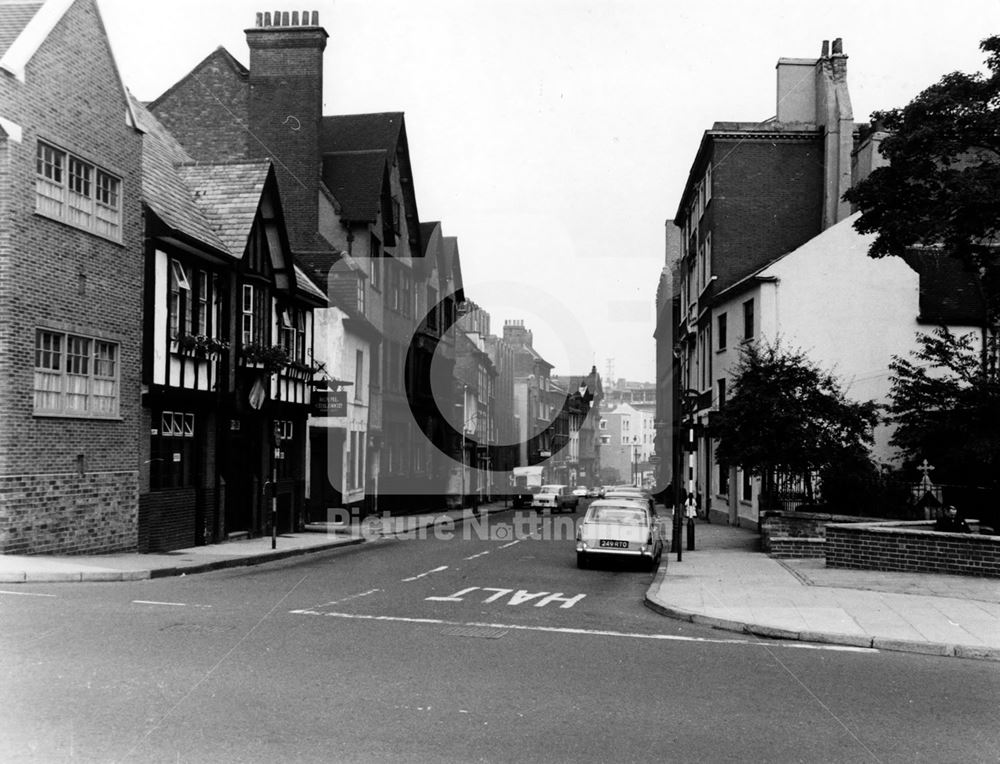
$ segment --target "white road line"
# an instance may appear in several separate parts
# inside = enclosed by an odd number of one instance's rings
[[[687,642],[710,644],[730,644],[779,646],[864,653],[878,653],[878,649],[834,645],[827,645],[795,643],[774,643],[743,639],[715,639],[675,635],[657,634],[648,634],[562,627],[532,626],[526,625],[477,622],[458,622],[439,619],[357,614],[337,612],[322,612],[310,610],[291,610],[290,614],[325,616],[346,619],[447,626],[482,627],[497,629],[544,632],[588,636],[604,636],[645,640]]]
[[[187,603],[167,602],[157,601],[150,601],[136,600],[131,602],[134,604],[155,605],[160,606],[183,607],[191,607],[195,608],[208,609],[212,607],[211,605],[190,605]]]
[[[408,578],[402,579],[403,582],[409,582],[414,581],[432,574],[434,573],[443,571],[448,569],[448,566],[441,566],[430,571]]]
[[[486,551],[464,558],[466,561],[475,559],[482,556],[488,555],[491,552],[487,551]]]
[[[3,590],[5,591],[0,591],[0,595],[24,596],[35,597],[43,597],[54,598],[58,595],[50,594],[44,594],[25,592],[21,592],[9,591]]]
[[[317,607],[326,607],[339,604],[344,602],[363,597],[382,591],[381,589],[376,588],[365,592],[349,595],[338,600],[329,602]]]
[[[516,544],[521,543],[521,539],[519,539],[506,544],[505,544],[500,547],[500,549],[504,549],[505,548],[510,547]]]

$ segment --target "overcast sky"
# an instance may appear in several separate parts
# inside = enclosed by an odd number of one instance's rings
[[[458,237],[468,296],[490,312],[497,334],[506,319],[523,319],[534,330],[536,348],[564,374],[585,372],[595,363],[603,375],[614,358],[615,376],[644,381],[654,380],[654,296],[664,257],[664,223],[673,216],[703,131],[719,120],[762,121],[775,113],[775,65],[778,57],[818,57],[823,39],[843,38],[855,121],[865,121],[873,110],[901,106],[946,72],[982,70],[979,40],[1000,32],[999,0],[930,1],[848,0],[823,4],[783,1],[682,3],[665,0],[320,0],[292,5],[283,0],[267,5],[247,0],[98,0],[125,83],[140,100],[153,100],[220,44],[244,64],[249,61],[243,30],[253,25],[257,10],[317,10],[330,37],[325,58],[325,114],[404,111],[420,220],[441,220],[446,235]]]

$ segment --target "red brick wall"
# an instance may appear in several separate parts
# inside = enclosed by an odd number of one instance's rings
[[[931,523],[909,523],[859,524],[833,524],[826,527],[826,564],[830,567],[853,568],[874,570],[928,572],[995,577],[1000,577],[1000,537],[975,534],[938,533],[929,530]]]
[[[712,231],[712,255],[713,273],[719,277],[713,288],[716,292],[731,286],[773,259],[801,245],[820,232],[822,213],[823,167],[823,143],[818,135],[813,139],[717,139],[713,146],[713,183],[712,200],[707,207],[701,228]]]
[[[250,56],[249,122],[251,135],[247,150],[252,157],[271,158],[274,163],[291,246],[294,251],[315,249],[318,226],[318,198],[321,168],[319,144],[322,116],[323,53],[326,43],[326,32],[318,28],[253,28],[246,33]]]
[[[6,196],[4,226],[8,234],[0,242],[0,268],[4,275],[0,297],[0,377],[4,385],[0,399],[0,478],[7,484],[47,482],[46,491],[14,489],[0,505],[0,550],[56,551],[55,538],[68,551],[79,552],[134,548],[139,434],[142,301],[141,136],[126,124],[126,104],[92,0],[75,3],[29,63],[24,84],[0,72],[0,103],[4,104],[3,116],[24,128],[21,143],[7,142],[9,164],[0,192]],[[120,419],[94,420],[34,416],[33,410],[34,343],[39,324],[120,342]],[[122,179],[123,242],[119,244],[35,213],[35,153],[40,138],[113,172]],[[116,521],[100,515],[110,526],[105,534],[79,515],[81,506],[94,513],[114,512]],[[102,486],[97,503],[79,501],[99,473]],[[30,528],[38,537],[37,542],[25,536]],[[79,474],[81,455],[84,475]]]
[[[149,105],[149,109],[154,115],[194,158],[201,161],[226,161],[246,158],[249,135],[247,131],[249,83],[247,76],[234,68],[231,58],[225,53],[217,49],[205,59],[183,79]]]

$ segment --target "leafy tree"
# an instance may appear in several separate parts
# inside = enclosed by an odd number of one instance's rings
[[[935,467],[934,481],[976,485],[998,485],[1000,481],[1000,376],[994,363],[987,363],[983,369],[983,358],[974,334],[957,335],[942,327],[931,334],[918,335],[919,347],[907,358],[895,357],[890,365],[892,371],[889,412],[897,426],[892,441],[912,463],[926,459]],[[995,357],[998,349],[995,335],[990,341],[987,356]]]
[[[907,106],[873,113],[873,122],[889,133],[881,144],[881,153],[891,164],[878,168],[843,196],[863,212],[855,224],[856,231],[877,234],[868,254],[877,258],[889,255],[901,256],[915,246],[941,247],[977,275],[987,309],[986,325],[996,327],[1000,315],[1000,258],[998,254],[998,228],[1000,224],[1000,36],[991,36],[981,42],[989,74],[952,72],[922,92]]]
[[[735,373],[733,393],[722,406],[711,434],[720,440],[715,455],[718,463],[739,465],[744,469],[764,478],[766,491],[774,474],[783,473],[805,476],[811,494],[810,474],[832,465],[869,460],[868,447],[872,442],[872,431],[879,418],[877,405],[872,402],[860,403],[847,400],[832,374],[820,370],[800,351],[785,351],[780,346],[755,343],[744,347]]]

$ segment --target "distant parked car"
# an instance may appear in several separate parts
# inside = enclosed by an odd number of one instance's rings
[[[651,511],[655,509],[655,503],[651,494],[643,489],[632,486],[619,486],[606,490],[604,499],[637,499],[646,503]]]
[[[573,495],[579,498],[584,498],[588,497],[589,493],[587,488],[582,486],[578,486],[571,491]]]
[[[603,496],[603,489],[598,486],[593,486],[587,489],[587,498],[599,498]]]
[[[579,497],[575,496],[567,485],[556,484],[542,485],[538,493],[534,495],[531,506],[540,512],[547,507],[552,512],[561,512],[568,510],[575,513],[579,504]]]
[[[592,502],[578,528],[576,548],[578,568],[586,568],[594,560],[616,556],[636,559],[650,570],[659,564],[664,544],[664,530],[657,514],[642,502],[627,498],[623,499],[605,499]]]

